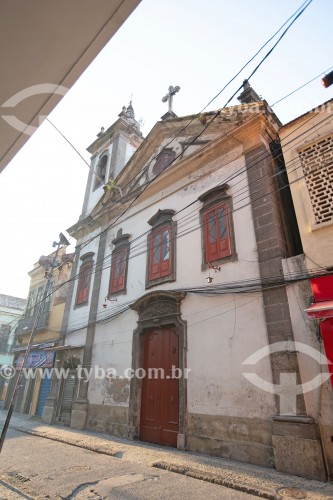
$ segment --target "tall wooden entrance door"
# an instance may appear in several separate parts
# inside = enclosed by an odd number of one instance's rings
[[[144,369],[145,376],[142,380],[141,407],[140,430],[140,439],[144,441],[175,447],[177,446],[177,436],[179,429],[179,381],[178,377],[179,373],[179,338],[174,327],[151,329],[144,336],[143,370]]]

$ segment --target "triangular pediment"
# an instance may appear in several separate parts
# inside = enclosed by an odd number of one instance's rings
[[[203,148],[237,128],[246,120],[263,111],[265,104],[261,102],[228,107],[219,112],[211,112],[198,115],[193,115],[157,122],[148,135],[125,166],[116,179],[111,180],[109,189],[105,189],[105,193],[92,211],[90,216],[94,217],[102,212],[104,208],[118,202],[124,203],[142,189],[157,176],[154,167],[162,151],[168,150],[174,153],[175,158],[173,162],[166,170],[170,169],[175,165],[197,155]]]

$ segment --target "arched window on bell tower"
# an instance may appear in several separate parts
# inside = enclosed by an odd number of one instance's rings
[[[94,189],[95,190],[106,182],[107,167],[108,159],[108,155],[104,154],[99,160],[97,165],[96,172],[95,180]]]

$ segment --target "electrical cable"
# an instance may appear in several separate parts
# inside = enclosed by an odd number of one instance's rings
[[[246,285],[244,285],[244,280],[240,281],[231,282],[215,285],[180,288],[176,288],[168,291],[189,293],[210,296],[236,294],[255,293],[290,285],[294,283],[310,279],[312,277],[325,276],[329,276],[333,274],[333,272],[325,273],[320,273],[311,271],[303,272],[298,271],[290,273],[282,278],[281,275],[276,275],[268,277],[264,279],[260,278],[255,278],[246,280]],[[93,324],[105,323],[129,309],[129,307],[125,307],[123,311],[118,311],[115,313],[102,320],[98,320],[87,324],[83,324],[71,330],[72,323],[67,331],[64,336],[71,334]]]
[[[139,254],[135,254],[137,255],[133,255],[129,258],[132,258],[138,255],[141,255]],[[245,207],[243,206],[241,207],[237,208],[239,209]],[[188,232],[183,235],[188,234],[189,230]],[[296,181],[300,180],[301,179],[297,179]],[[191,228],[191,232],[193,229],[194,228]],[[278,189],[280,190],[283,188]],[[141,254],[143,253],[142,251]],[[106,259],[101,259],[104,260]],[[73,279],[72,277],[71,280]],[[61,286],[64,284],[60,285]],[[287,187],[286,185],[285,187]],[[108,267],[110,267],[109,265]],[[104,267],[103,269],[105,269]]]
[[[300,8],[298,8],[296,12],[298,12],[296,16],[292,16],[282,25],[284,26],[292,17],[293,19],[278,39],[277,41],[255,68],[247,79],[248,80],[253,76],[263,63],[267,59],[283,38],[292,26],[296,21],[304,12],[312,2],[314,0],[308,0],[302,4]],[[158,174],[155,178],[151,179],[145,186],[144,189],[139,192],[129,204],[123,212],[118,216],[114,222],[113,222],[99,233],[86,242],[80,247],[80,251],[92,241],[106,231],[111,227],[116,224],[119,219],[132,207],[134,203],[142,194],[147,188],[160,174]],[[179,155],[175,157],[173,161],[169,163],[171,164],[173,163],[200,137],[216,118],[220,115],[222,111],[230,102],[241,89],[243,85],[241,85],[228,100],[223,107],[219,109],[208,123],[198,135],[185,147],[183,152]]]
[[[134,241],[149,233],[150,231],[151,230],[147,230],[143,235],[140,235],[133,240],[132,239],[131,246],[131,252],[135,249],[140,245],[144,245],[146,249],[146,242],[142,242],[142,243],[138,245],[133,247],[132,245],[133,241]],[[283,187],[279,188],[268,193],[269,194],[280,191],[286,188],[291,184],[300,180],[311,174],[308,174],[302,177],[301,177],[296,180],[291,182],[287,185]],[[323,122],[326,122],[330,117],[331,119],[330,115],[310,129],[307,129],[305,133],[311,133],[313,128],[317,130],[318,126]],[[249,203],[233,209],[228,212],[228,215],[241,209],[247,206],[252,203]],[[94,266],[97,267],[100,263],[109,258],[113,254],[109,254],[96,262]],[[229,180],[228,178],[221,181],[220,185],[225,184]],[[247,199],[250,196],[246,196],[246,197],[239,200],[236,202],[238,203]],[[186,208],[192,205],[193,204],[198,202],[197,198],[196,200],[195,200],[188,205],[187,206]],[[292,142],[297,138],[305,134],[304,133],[304,132],[298,136],[291,141],[289,142]],[[260,192],[263,189],[259,189],[259,190],[252,193],[252,195]],[[234,192],[232,196],[233,202],[236,197]],[[287,173],[291,173],[298,168],[300,168],[298,165],[295,169]],[[184,208],[175,213],[175,215],[179,213],[184,210]],[[253,165],[248,166],[248,168],[252,168],[257,162]],[[197,210],[194,210],[195,214],[195,218],[197,215]],[[267,152],[267,157],[271,156],[269,152]],[[252,201],[257,201],[261,198],[260,197]],[[292,163],[293,163],[298,160],[297,159],[292,161]],[[201,225],[200,225],[196,227],[198,228],[203,226]],[[75,279],[79,276],[79,272],[78,274],[75,278]],[[248,187],[251,183],[250,183],[246,186]],[[179,233],[178,232],[177,237],[179,237]],[[133,255],[129,257],[130,258],[134,257],[133,256]],[[282,170],[281,174],[285,172],[283,171]],[[246,165],[244,168],[247,169]],[[242,172],[243,174],[246,170]],[[188,214],[186,217],[188,218]],[[193,226],[192,228],[189,229],[193,229]],[[273,175],[276,176],[276,174]],[[93,269],[92,272],[93,274]]]
[[[250,79],[253,75],[259,68],[264,61],[266,60],[294,23],[306,9],[310,4],[313,0],[307,1],[309,2],[304,2],[300,8],[296,12],[300,11],[297,15],[284,31],[278,40],[252,72],[248,79]],[[209,126],[214,120],[229,103],[237,93],[242,87],[241,85],[233,95],[222,108],[218,111],[204,128],[188,146],[185,150],[192,144],[196,141]],[[98,236],[108,229],[117,222],[122,215],[131,207],[136,200],[148,186],[152,181],[156,179],[156,177],[145,186],[144,190],[138,193],[138,194],[125,210],[113,223],[97,235],[96,235],[89,241],[84,243],[83,247],[85,246]],[[80,153],[76,149],[64,135],[50,122],[66,140],[76,151],[79,155]],[[282,26],[283,26],[294,16],[293,14]],[[80,246],[80,251],[82,250],[82,246]],[[281,27],[277,33],[283,28]],[[177,157],[172,161],[174,161],[179,157]],[[75,251],[74,255],[78,253]],[[268,44],[266,43],[264,46]]]
[[[182,235],[190,234],[188,233],[192,231],[198,229],[197,228],[189,228],[191,229]],[[137,256],[143,254],[141,253],[146,253],[146,251],[138,254],[132,255],[128,258],[133,258]],[[289,186],[287,185],[283,187],[273,191],[271,192],[279,191]],[[244,206],[250,205],[248,204],[246,205],[241,206],[243,207],[239,207],[236,209],[232,211],[234,211],[238,210],[245,207]],[[301,180],[301,178],[299,178],[292,182],[292,183]],[[112,266],[108,266],[103,268],[101,269],[105,269],[110,267]],[[103,261],[106,259],[104,258],[100,260]],[[69,281],[73,280],[73,278],[72,277]],[[64,283],[59,286],[61,286],[66,283]],[[327,119],[326,117],[325,121]],[[197,226],[200,227],[200,226],[201,225]],[[180,235],[177,236],[180,237]]]
[[[243,174],[247,170],[249,170],[266,158],[272,157],[271,156],[270,152],[266,151],[258,154],[263,157],[259,160],[251,164],[242,166],[240,170],[220,182],[217,186],[228,182],[233,179],[239,175]],[[320,124],[327,121],[331,117],[329,116],[322,120],[317,124],[298,135],[284,145],[286,146],[305,134],[310,134],[312,130],[317,128]],[[302,127],[312,119],[312,115],[305,123],[303,123],[292,132],[285,137],[285,139],[291,135],[297,130]],[[175,213],[176,215],[190,206],[198,202],[198,200],[196,199],[185,207]],[[147,235],[150,231],[149,229],[142,235],[140,235],[134,239],[131,243],[142,236]],[[273,156],[273,160],[283,156],[283,153],[282,153],[274,157]],[[285,152],[289,150],[290,149],[285,149]],[[242,153],[239,157],[243,157]],[[97,265],[99,261],[94,265]],[[322,112],[323,110],[319,111]],[[298,161],[297,160],[292,161]],[[228,164],[223,165],[224,166]]]
[[[271,107],[272,107],[281,102],[285,99],[292,95],[306,86],[314,81],[321,76],[325,74],[326,74],[332,70],[333,66],[331,66],[331,67],[322,72],[310,80],[300,86],[296,89],[291,92],[285,96],[281,98],[272,104]]]

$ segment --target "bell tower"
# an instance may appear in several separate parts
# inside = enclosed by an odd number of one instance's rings
[[[140,125],[136,120],[131,100],[128,107],[124,106],[118,116],[119,118],[106,131],[103,126],[97,135],[97,139],[86,149],[91,155],[90,172],[88,178],[82,211],[80,220],[86,217],[98,202],[104,193],[103,187],[107,184],[110,179],[115,180],[133,154],[140,145],[144,139],[140,130]]]

